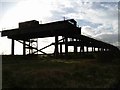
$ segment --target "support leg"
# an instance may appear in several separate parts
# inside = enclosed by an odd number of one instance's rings
[[[74,53],[77,54],[77,46],[75,44],[74,49]]]
[[[98,48],[98,52],[100,52],[100,48]]]
[[[60,54],[62,54],[62,44],[60,44]]]
[[[84,52],[84,47],[85,46],[81,45],[81,52],[85,53]]]
[[[88,47],[86,47],[86,51],[88,54]]]
[[[83,45],[82,49],[83,47],[83,54],[85,52],[84,47]]]
[[[94,48],[93,50],[94,47],[92,47],[92,52],[94,52]]]
[[[95,46],[93,49],[95,53]]]
[[[65,37],[65,54],[67,57],[68,53],[68,39],[69,38]]]
[[[29,43],[29,54],[31,54],[30,44],[30,40]]]
[[[23,42],[23,55],[27,54],[24,52],[26,52],[25,47],[25,39]]]
[[[102,53],[104,50],[102,47],[101,49]]]
[[[12,45],[11,50],[11,54],[14,55],[14,39],[12,39]]]
[[[58,56],[58,36],[55,36],[55,51],[54,54],[55,52],[55,56]]]
[[[80,54],[82,52],[81,45],[80,47]]]

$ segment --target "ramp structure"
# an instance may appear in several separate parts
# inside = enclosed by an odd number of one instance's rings
[[[47,55],[48,54],[42,51],[42,50],[53,45],[55,46],[55,51],[54,49],[53,55],[57,56],[59,55],[63,55],[63,54],[67,56],[68,54],[68,46],[73,46],[74,48],[74,53],[86,53],[90,52],[89,49],[90,48],[92,48],[92,52],[98,52],[102,51],[111,52],[109,51],[116,52],[120,50],[116,47],[112,45],[95,39],[82,35],[81,34],[81,27],[77,27],[77,22],[73,19],[69,19],[67,20],[54,22],[43,24],[39,24],[39,22],[35,20],[23,22],[19,23],[19,28],[8,30],[3,30],[2,32],[2,36],[6,36],[12,40],[11,54],[14,55],[14,40],[15,40],[23,44],[23,55],[26,55],[26,51],[28,48],[29,54],[38,54],[36,53],[40,52]],[[55,42],[50,44],[50,45],[44,47],[40,49],[38,49],[38,42],[37,38],[44,38],[47,37],[55,37]],[[65,45],[65,52],[63,52],[63,45]],[[62,36],[62,39],[59,40],[59,36]],[[36,44],[34,47],[32,44],[32,43]],[[80,47],[80,49],[78,52],[78,47]]]

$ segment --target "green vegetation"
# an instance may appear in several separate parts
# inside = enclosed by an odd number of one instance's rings
[[[109,63],[105,63],[99,62],[95,59],[88,59],[84,58],[78,59],[57,59],[48,57],[30,56],[3,56],[3,62],[2,60],[3,69],[2,75],[3,73],[3,88],[115,88],[119,87],[120,83],[120,71],[119,73],[120,66],[119,59],[115,59]]]

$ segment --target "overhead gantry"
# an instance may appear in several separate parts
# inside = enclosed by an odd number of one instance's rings
[[[104,42],[97,40],[94,39],[83,35],[81,35],[81,27],[77,27],[77,22],[73,19],[68,19],[70,20],[59,21],[43,24],[39,24],[39,22],[35,20],[19,23],[19,28],[8,30],[3,30],[2,32],[2,36],[6,36],[11,39],[12,39],[12,41],[11,54],[14,55],[14,42],[15,40],[23,44],[23,55],[26,55],[26,49],[30,50],[29,51],[29,54],[35,54],[39,52],[43,53],[44,54],[48,54],[42,51],[42,50],[52,45],[56,46],[55,47],[54,54],[52,55],[58,56],[63,54],[67,56],[68,54],[69,45],[74,47],[74,53],[82,53],[86,52],[86,53],[90,52],[89,49],[91,46],[92,50],[90,51],[94,52],[99,51],[97,52],[104,51],[110,51],[115,52],[119,50],[118,48],[114,46]],[[55,37],[55,42],[50,44],[50,45],[44,47],[40,49],[38,49],[38,42],[37,38],[44,38],[47,37]],[[63,48],[62,45],[65,45],[65,52],[63,52]],[[34,48],[32,45],[35,41],[36,45]],[[62,36],[62,39],[59,40],[59,36]],[[78,51],[77,47],[80,47],[80,50]],[[60,47],[60,48],[58,47],[59,45]]]

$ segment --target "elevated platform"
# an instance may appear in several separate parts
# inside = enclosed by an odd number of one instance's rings
[[[44,24],[40,24],[35,27],[27,27],[27,26],[26,24],[26,28],[20,28],[20,27],[15,29],[7,30],[2,31],[2,36],[7,36],[9,38],[16,40],[26,40],[34,38],[41,38],[48,37],[52,37],[57,35],[58,36],[64,36],[69,35],[73,34],[71,35],[79,34],[80,36],[81,32],[81,28],[76,27],[76,21],[74,19],[70,19],[70,20],[61,21],[49,23]]]
[[[14,40],[18,41],[23,44],[23,55],[26,55],[26,51],[24,50],[28,49],[30,50],[32,49],[37,50],[31,53],[34,54],[37,52],[40,52],[44,54],[46,54],[46,53],[42,51],[44,49],[52,45],[55,45],[55,48],[54,55],[57,56],[59,52],[59,48],[58,45],[60,45],[60,53],[64,53],[62,51],[62,46],[64,43],[65,47],[65,53],[67,56],[68,50],[68,46],[74,46],[74,52],[78,53],[77,52],[77,47],[80,47],[82,52],[85,52],[84,47],[86,47],[88,53],[88,48],[91,47],[92,47],[92,51],[95,51],[95,48],[98,48],[98,52],[100,48],[102,52],[103,51],[110,51],[114,53],[114,52],[118,52],[119,50],[118,48],[112,45],[95,39],[82,35],[81,34],[81,27],[77,27],[77,23],[74,19],[71,19],[67,20],[54,22],[43,24],[39,24],[39,22],[35,20],[24,22],[19,23],[19,28],[8,30],[6,30],[2,31],[2,37],[5,36],[6,36],[11,39],[12,39],[12,50],[11,52],[13,56],[14,54]],[[31,39],[38,38],[43,38],[45,37],[55,37],[55,43],[49,44],[51,45],[46,46],[41,49],[36,48],[30,45],[31,41],[32,43]],[[64,37],[60,40],[59,40],[58,36],[60,36]],[[26,43],[29,42],[29,44]]]

